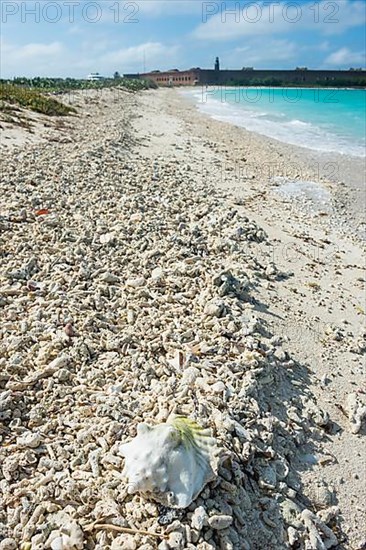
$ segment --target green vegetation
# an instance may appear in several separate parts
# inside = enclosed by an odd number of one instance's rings
[[[0,80],[0,110],[3,114],[3,120],[9,120],[9,115],[19,111],[19,107],[25,108],[40,113],[50,116],[64,116],[77,112],[73,107],[66,105],[51,96],[51,94],[61,94],[79,90],[99,89],[121,87],[132,92],[157,87],[152,81],[126,79],[121,77],[116,73],[114,78],[97,81],[80,80],[68,78],[64,79],[58,78],[15,78],[12,80]]]
[[[65,105],[53,98],[45,95],[36,90],[28,88],[23,88],[17,85],[1,83],[0,88],[0,111],[14,111],[18,109],[14,106],[18,106],[32,110],[36,112],[52,116],[64,116],[76,112],[74,108]]]
[[[92,81],[80,79],[66,78],[67,79],[57,78],[45,78],[37,77],[30,79],[23,77],[14,78],[13,80],[0,80],[0,84],[10,84],[26,88],[41,90],[44,92],[67,92],[75,90],[90,89],[100,89],[121,86],[132,92],[150,88],[156,87],[151,81],[136,79],[129,79],[121,77],[115,72],[115,77],[98,81]]]

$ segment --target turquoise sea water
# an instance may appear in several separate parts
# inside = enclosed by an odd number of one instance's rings
[[[335,89],[283,88],[249,87],[202,87],[182,92],[192,97],[197,104],[199,109],[216,119],[234,124],[284,142],[320,151],[335,152],[352,156],[364,157],[366,144],[366,90]]]

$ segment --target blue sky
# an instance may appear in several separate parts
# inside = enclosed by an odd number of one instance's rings
[[[300,65],[314,68],[343,69],[351,67],[365,67],[365,40],[366,0],[334,0],[258,1],[140,0],[133,1],[111,0],[61,0],[55,1],[1,0],[1,77],[6,78],[17,76],[60,76],[85,77],[88,73],[97,71],[106,76],[114,73],[139,72],[145,70],[198,67],[212,68],[217,54],[220,58],[222,68],[241,68],[248,65],[257,68],[293,68]]]

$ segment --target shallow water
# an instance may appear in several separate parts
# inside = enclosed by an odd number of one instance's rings
[[[234,124],[287,143],[325,152],[334,152],[357,157],[364,157],[366,145],[365,129],[366,111],[366,90],[334,89],[283,88],[245,87],[210,87],[186,90],[182,93],[191,97],[198,106],[199,110],[218,120]]]

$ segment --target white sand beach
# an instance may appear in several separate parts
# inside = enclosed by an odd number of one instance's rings
[[[365,457],[366,413],[365,357],[366,353],[363,160],[300,149],[206,117],[175,89],[159,89],[134,94],[119,90],[73,94],[69,100],[79,113],[49,128],[41,118],[33,123],[33,132],[1,123],[0,268],[0,550],[62,548],[168,550],[247,549],[361,550],[366,548],[365,508],[366,494]],[[128,495],[119,446],[135,436],[137,423],[158,424],[174,413],[188,416],[211,431],[221,455],[218,475],[186,510],[168,510],[141,494]]]

